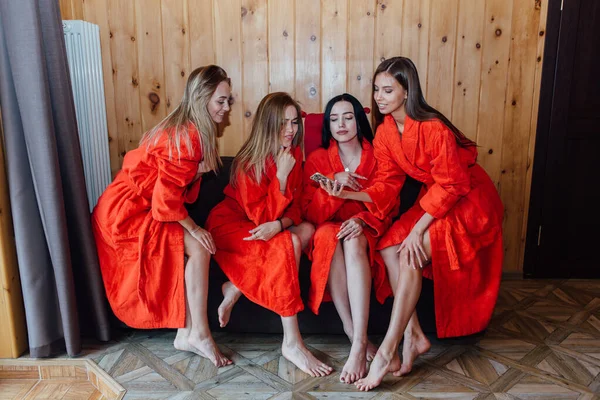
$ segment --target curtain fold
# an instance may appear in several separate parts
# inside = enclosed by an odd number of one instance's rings
[[[0,105],[2,112],[7,172],[19,268],[24,301],[31,357],[46,357],[65,349],[71,357],[81,352],[81,334],[94,335],[100,340],[109,340],[108,308],[101,277],[91,225],[74,107],[58,0],[0,0]]]

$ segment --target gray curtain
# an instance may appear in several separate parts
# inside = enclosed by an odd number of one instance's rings
[[[91,225],[71,87],[58,0],[0,0],[0,98],[9,189],[21,282],[24,300],[31,357],[46,357],[65,350],[72,356],[81,352],[81,334],[95,335],[100,340],[109,340],[108,309],[103,287]]]

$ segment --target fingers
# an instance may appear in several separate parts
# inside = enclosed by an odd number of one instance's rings
[[[198,239],[201,245],[208,251],[212,254],[215,254],[216,250],[216,248],[214,244],[214,242],[210,236],[210,234],[206,235],[201,235]]]
[[[361,175],[351,172],[350,171],[349,175],[355,178],[360,179],[366,180],[369,179]]]
[[[406,247],[405,242],[402,242],[399,247],[396,253],[398,254]]]

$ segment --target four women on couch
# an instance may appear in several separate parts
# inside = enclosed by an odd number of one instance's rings
[[[397,56],[381,63],[374,74],[375,140],[360,102],[347,93],[333,98],[325,108],[322,147],[309,155],[302,173],[303,131],[299,105],[286,93],[271,93],[261,101],[253,120],[250,136],[234,160],[230,183],[225,190],[226,199],[211,211],[204,230],[189,219],[182,204],[197,199],[201,173],[217,168],[215,126],[229,109],[230,83],[223,70],[215,66],[199,68],[190,76],[182,104],[160,124],[145,135],[139,148],[127,154],[121,171],[94,209],[94,227],[106,289],[114,314],[133,327],[178,327],[175,347],[209,357],[218,367],[231,362],[220,353],[211,337],[206,320],[207,269],[211,254],[230,280],[222,286],[224,298],[218,310],[221,327],[228,323],[232,307],[241,295],[281,315],[284,332],[282,355],[311,376],[327,376],[333,369],[315,358],[304,346],[295,315],[303,308],[297,276],[301,252],[306,249],[312,262],[309,308],[317,314],[321,302],[332,299],[353,347],[339,379],[367,391],[378,385],[386,373],[408,374],[416,357],[431,347],[419,324],[415,309],[423,277],[433,279],[438,337],[465,336],[485,329],[491,317],[499,289],[503,253],[501,229],[503,208],[493,182],[476,162],[477,147],[441,113],[425,103],[415,67],[409,59]],[[393,294],[394,301],[389,329],[378,351],[366,338],[371,281],[379,302]],[[424,183],[416,205],[392,223],[398,211],[400,191],[407,175]],[[404,337],[402,363],[396,350]],[[311,178],[315,172],[330,178],[316,181]],[[374,356],[368,375],[365,362]]]

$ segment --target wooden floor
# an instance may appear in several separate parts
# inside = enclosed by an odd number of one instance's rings
[[[469,345],[435,341],[430,352],[419,361],[411,374],[403,379],[388,375],[379,389],[371,392],[357,392],[354,386],[339,383],[339,375],[350,347],[346,338],[339,336],[306,336],[306,343],[316,355],[334,366],[337,371],[327,378],[310,378],[281,357],[280,349],[281,337],[276,335],[249,335],[215,334],[216,339],[223,351],[235,361],[235,365],[217,370],[210,362],[190,353],[180,352],[172,347],[174,331],[137,331],[116,342],[101,346],[87,346],[86,355],[96,362],[127,390],[125,399],[356,399],[523,399],[596,399],[600,389],[600,281],[518,281],[504,281],[494,317],[486,334]]]

